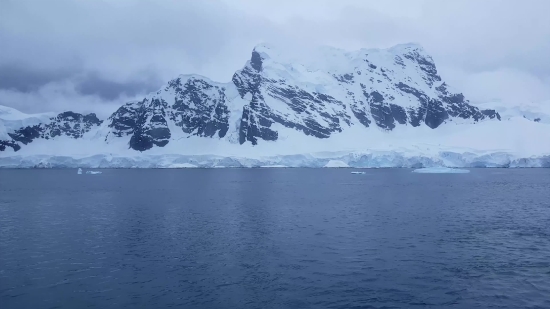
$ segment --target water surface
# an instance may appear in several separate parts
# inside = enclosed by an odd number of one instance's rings
[[[366,175],[352,175],[349,169],[190,169],[186,170],[104,170],[102,175],[77,175],[76,170],[0,170],[0,308],[412,308],[550,308],[550,169],[475,169],[469,174],[415,174],[405,169],[366,170]]]

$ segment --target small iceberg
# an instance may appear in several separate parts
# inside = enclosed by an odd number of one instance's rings
[[[91,174],[93,175],[98,174],[102,174],[102,172],[100,171],[86,171],[86,174]]]
[[[78,168],[77,174],[80,174],[78,175],[82,174],[82,169],[80,168]]]
[[[352,171],[354,172],[351,172],[351,174],[367,174],[364,172],[356,171]]]
[[[471,172],[469,170],[453,168],[441,167],[432,167],[430,168],[422,168],[413,170],[413,173],[440,174],[462,174]]]

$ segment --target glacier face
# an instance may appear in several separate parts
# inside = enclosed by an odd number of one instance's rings
[[[314,167],[332,166],[334,162],[352,167],[428,167],[432,166],[483,167],[546,166],[549,147],[534,147],[536,141],[549,139],[546,116],[539,113],[525,113],[520,117],[505,110],[507,116],[503,118],[498,105],[475,106],[443,81],[433,60],[421,46],[414,44],[398,45],[388,49],[363,49],[351,52],[328,47],[301,52],[280,50],[267,44],[257,45],[243,69],[236,71],[229,83],[219,83],[198,75],[182,75],[170,81],[158,91],[140,100],[124,104],[105,120],[98,119],[95,114],[81,114],[68,111],[58,114],[26,115],[12,109],[0,107],[0,167],[72,167],[79,166],[102,167],[217,167],[250,167],[269,166]],[[326,157],[314,155],[325,151]],[[360,159],[351,156],[360,153]],[[550,144],[538,142],[537,146]]]
[[[444,167],[461,168],[484,168],[488,167],[501,168],[550,168],[550,155],[537,157],[517,158],[512,155],[504,153],[488,153],[479,155],[471,153],[443,152],[431,156],[389,151],[366,153],[354,152],[345,154],[339,153],[320,153],[289,155],[268,156],[253,158],[245,157],[214,155],[179,155],[175,154],[155,155],[144,154],[137,156],[95,155],[80,157],[40,155],[0,157],[0,167],[9,168],[85,168],[89,169],[104,168],[245,168],[285,167],[292,168],[320,168],[324,167],[339,168],[440,168]]]

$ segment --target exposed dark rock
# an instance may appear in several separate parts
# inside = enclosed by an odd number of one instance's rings
[[[326,94],[306,91],[283,80],[276,81],[265,78],[256,70],[248,66],[233,76],[233,81],[242,99],[249,93],[252,98],[248,105],[244,107],[239,132],[239,140],[241,144],[247,141],[257,144],[258,139],[269,140],[274,140],[278,139],[278,133],[269,127],[274,123],[278,123],[288,128],[299,130],[305,134],[321,138],[327,138],[333,133],[342,131],[342,123],[350,124],[350,117],[345,111],[345,104]],[[266,99],[275,100],[286,105],[292,113],[285,114],[271,109],[266,103]],[[347,83],[353,82],[353,73],[338,76],[334,76],[337,80]],[[322,124],[317,121],[320,117],[324,120]]]
[[[43,127],[40,125],[36,125],[34,126],[30,126],[19,129],[12,133],[8,133],[9,136],[15,141],[20,142],[26,145],[31,142],[35,139],[40,138],[43,132]]]
[[[10,147],[16,152],[21,149],[21,146],[19,145],[15,142],[14,141],[0,140],[0,151],[4,151],[8,148],[6,147]]]
[[[437,128],[440,125],[449,118],[449,116],[443,105],[441,101],[435,100],[430,100],[428,106],[427,104],[426,111],[425,122],[427,126],[433,129]]]
[[[396,55],[394,58],[395,63],[399,65],[404,68],[406,67],[406,66],[403,61],[403,60],[400,56]]]
[[[351,84],[352,83],[354,83],[354,79],[353,74],[346,74],[342,75],[333,75],[335,79],[339,81],[339,82]],[[361,73],[359,72],[356,73],[359,75],[361,75]]]
[[[226,100],[225,89],[212,85],[205,81],[200,79],[191,79],[181,86],[181,79],[176,85],[176,101],[172,107],[172,111],[169,117],[175,122],[177,126],[181,127],[183,132],[205,137],[213,137],[217,132],[219,137],[224,137],[229,129],[229,122],[228,124],[229,113]]]
[[[110,116],[109,121],[109,127],[112,128],[111,132],[118,137],[133,134],[135,128],[137,124],[136,122],[139,114],[144,104],[147,100],[137,103],[127,103],[121,107]]]
[[[166,92],[173,92],[174,97],[171,103],[166,102],[163,98],[155,96],[149,99],[124,105],[109,118],[111,131],[114,136],[119,137],[132,134],[129,144],[130,148],[140,151],[147,150],[155,146],[160,147],[166,146],[173,134],[168,125],[169,119],[186,134],[204,137],[225,137],[229,128],[228,119],[229,115],[224,88],[213,84],[202,78],[190,77],[184,81],[180,78],[170,81],[165,89]]]
[[[427,57],[423,56],[417,49],[412,49],[402,56],[413,61],[419,64],[420,69],[426,73],[426,77],[424,79],[428,85],[432,86],[435,82],[442,81],[438,73],[434,62],[431,57],[427,56]]]
[[[253,106],[248,105],[243,107],[243,113],[241,119],[239,134],[239,143],[242,144],[249,140],[253,145],[256,145],[258,141],[258,138],[268,141],[275,141],[278,137],[278,133],[270,128],[270,127],[274,122],[263,116],[255,111]],[[255,109],[258,109],[257,104]],[[266,108],[263,107],[259,109]]]
[[[55,117],[49,119],[49,123],[42,123],[37,125],[24,127],[7,134],[14,140],[26,145],[39,138],[48,139],[60,136],[68,136],[76,139],[82,137],[94,127],[98,126],[103,122],[94,114],[82,115],[82,114],[71,112],[67,112],[61,113]]]
[[[406,124],[407,122],[407,115],[404,108],[398,105],[394,104],[389,104],[393,118],[400,124]]]
[[[251,63],[250,61],[252,68],[259,72],[262,71],[262,61],[263,61],[259,53],[253,50],[251,58]]]

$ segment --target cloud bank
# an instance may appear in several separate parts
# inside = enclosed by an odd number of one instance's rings
[[[205,75],[217,81],[230,81],[232,74],[243,66],[254,46],[261,42],[269,42],[288,49],[297,49],[320,45],[329,45],[349,50],[376,47],[385,48],[399,43],[414,42],[422,44],[434,58],[443,78],[474,102],[499,101],[512,105],[528,102],[550,101],[550,24],[547,20],[550,2],[545,0],[481,0],[388,0],[384,1],[354,0],[203,0],[199,1],[153,0],[49,0],[1,0],[0,7],[0,103],[29,112],[53,111],[70,109],[83,112],[95,110],[108,114],[118,105],[158,89],[168,80],[180,74],[193,73]]]

